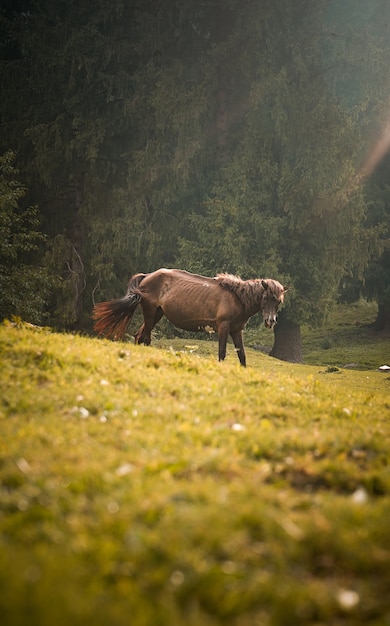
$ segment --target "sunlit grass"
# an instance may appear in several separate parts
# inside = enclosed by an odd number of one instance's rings
[[[247,369],[241,368],[231,345],[226,362],[218,364],[215,341],[156,340],[156,348],[54,333],[42,329],[6,324],[0,327],[1,375],[0,428],[0,614],[4,625],[100,624],[111,625],[203,625],[386,624],[390,619],[390,564],[389,375],[378,371],[376,361],[385,359],[387,347],[377,339],[378,358],[372,358],[367,369],[347,370],[335,357],[312,366],[283,363],[249,347]],[[366,345],[360,335],[354,343],[361,363],[368,352],[359,353],[358,345]],[[319,334],[306,339],[314,347],[322,342]]]

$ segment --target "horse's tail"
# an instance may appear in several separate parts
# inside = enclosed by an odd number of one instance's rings
[[[142,297],[138,289],[139,283],[145,278],[146,274],[137,274],[130,279],[126,295],[122,298],[106,302],[102,302],[95,305],[92,316],[95,321],[94,325],[94,329],[97,333],[113,339],[122,339],[131,320]]]

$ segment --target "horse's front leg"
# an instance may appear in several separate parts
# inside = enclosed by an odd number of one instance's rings
[[[219,361],[223,361],[226,356],[226,349],[229,332],[229,322],[225,322],[218,325],[219,353],[218,351]]]
[[[242,366],[246,367],[246,358],[244,346],[243,341],[242,331],[240,331],[233,333],[232,331],[231,335],[240,363]]]

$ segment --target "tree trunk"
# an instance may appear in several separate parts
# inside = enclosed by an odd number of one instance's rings
[[[385,294],[385,296],[381,298],[378,298],[378,310],[377,317],[373,325],[373,328],[378,331],[390,330],[390,295]]]
[[[81,212],[84,196],[84,181],[85,175],[82,171],[73,185],[70,185],[66,192],[69,204],[73,209],[73,217],[69,234],[69,238],[72,249],[68,267],[72,280],[74,297],[72,306],[73,320],[72,326],[76,329],[83,328],[83,318],[84,308],[83,295],[86,285],[86,277],[83,259],[83,252],[85,243],[84,226]]]
[[[274,328],[274,345],[269,355],[281,360],[298,363],[302,363],[303,361],[301,336],[300,331],[300,325],[292,321],[285,316],[283,312],[280,312],[278,316],[278,322]]]

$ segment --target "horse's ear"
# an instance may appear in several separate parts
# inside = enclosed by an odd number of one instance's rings
[[[264,280],[262,280],[261,283],[265,291],[266,290],[268,289],[268,285],[266,281]]]
[[[289,291],[289,286],[284,286],[283,289],[283,293],[285,293]]]

